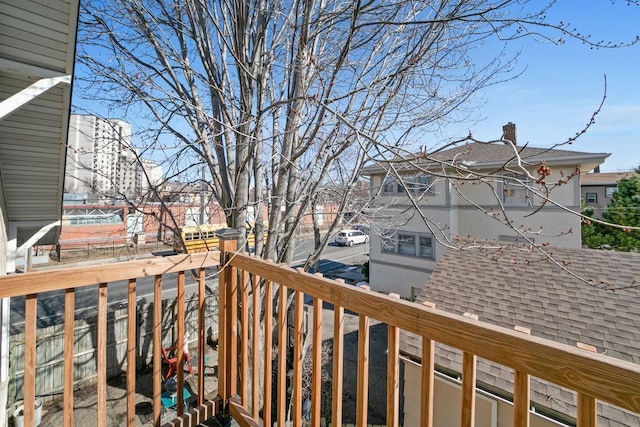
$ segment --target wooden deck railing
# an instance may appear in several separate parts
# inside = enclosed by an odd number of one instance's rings
[[[198,270],[201,315],[204,308],[204,286],[205,268],[222,264],[219,276],[218,398],[213,401],[203,401],[203,384],[205,336],[202,320],[198,332],[198,407],[184,414],[182,396],[178,396],[178,417],[167,425],[192,426],[213,416],[231,416],[241,425],[286,425],[289,404],[293,425],[302,425],[302,393],[304,325],[304,300],[311,297],[314,309],[311,324],[312,379],[311,384],[311,425],[320,426],[322,315],[323,302],[334,305],[331,423],[337,426],[342,424],[343,332],[345,309],[359,315],[356,420],[358,426],[367,426],[368,400],[369,322],[373,319],[386,323],[389,329],[386,405],[387,425],[397,426],[399,422],[399,331],[404,330],[423,337],[421,425],[431,426],[433,417],[434,344],[438,342],[463,351],[462,386],[462,426],[473,426],[476,360],[479,356],[515,370],[514,426],[529,426],[529,379],[533,376],[576,391],[578,395],[578,426],[594,426],[596,422],[596,401],[606,402],[640,414],[640,366],[592,353],[401,300],[397,296],[380,294],[272,263],[236,251],[236,243],[231,234],[220,241],[222,251],[144,260],[47,272],[37,272],[0,278],[0,297],[26,296],[26,339],[24,391],[25,425],[33,425],[33,405],[35,401],[35,346],[37,297],[43,292],[66,289],[65,308],[66,328],[65,355],[72,355],[74,295],[77,288],[99,283],[98,304],[98,426],[106,426],[106,332],[107,292],[111,281],[128,280],[129,319],[135,319],[136,277],[155,276],[154,301],[160,301],[164,274],[174,272],[178,274],[175,285],[178,293],[178,343],[184,335],[184,279],[186,270]],[[135,425],[136,350],[135,321],[130,325],[127,359],[127,426]],[[160,425],[161,364],[160,347],[160,304],[156,304],[154,329],[153,386],[154,425]],[[73,426],[73,357],[65,357],[64,426]],[[182,391],[183,369],[178,368],[178,394]],[[291,360],[286,361],[291,342],[293,347]],[[279,309],[291,303],[292,311]],[[274,296],[277,300],[278,311],[274,311]],[[178,359],[183,360],[179,345]]]
[[[285,425],[287,399],[292,399],[292,425],[302,425],[302,321],[303,299],[311,297],[313,302],[312,341],[313,363],[312,374],[311,425],[320,426],[320,360],[322,329],[322,307],[324,302],[334,304],[332,399],[331,425],[342,425],[342,394],[343,326],[344,309],[359,315],[356,426],[367,426],[368,392],[369,329],[370,318],[388,324],[387,409],[387,426],[397,426],[399,422],[399,331],[404,330],[423,337],[422,366],[421,426],[433,426],[434,343],[438,342],[458,349],[463,353],[462,380],[462,426],[473,426],[476,385],[476,361],[479,356],[515,370],[513,426],[529,426],[530,406],[530,376],[542,379],[577,392],[577,426],[596,426],[596,401],[606,402],[636,413],[640,413],[640,366],[612,358],[481,322],[399,299],[396,295],[384,295],[278,265],[237,252],[224,252],[225,273],[221,278],[221,299],[223,286],[229,310],[221,312],[221,322],[227,325],[225,340],[219,350],[225,359],[219,361],[220,372],[227,372],[224,387],[220,389],[221,396],[229,401],[229,411],[241,425],[271,425],[276,420],[279,426]],[[246,312],[261,313],[257,295],[265,295],[263,301],[270,301],[274,291],[279,292],[278,305],[284,308],[288,300],[293,302],[293,338],[287,340],[287,310],[280,310],[275,327],[269,324],[272,317],[270,302],[264,307],[265,329],[263,346],[255,342],[257,323],[248,323]],[[256,362],[262,358],[266,367],[261,387],[268,404],[263,405],[258,400]],[[272,329],[278,331],[277,350],[277,381],[273,383],[270,370],[271,366]],[[268,396],[275,385],[277,392],[277,412],[272,414]],[[293,342],[293,366],[286,366],[287,342]],[[288,385],[286,372],[291,369],[294,375]],[[249,294],[253,295],[253,307],[247,303]],[[258,409],[263,409],[262,421],[258,419]],[[262,354],[258,351],[262,347],[268,350]],[[255,337],[251,344],[248,340],[249,336]],[[234,308],[242,307],[239,315]],[[291,396],[286,395],[291,385]]]
[[[127,280],[128,296],[128,315],[126,365],[126,425],[135,427],[136,381],[137,329],[136,278],[154,277],[153,363],[153,418],[155,426],[161,426],[162,360],[161,356],[162,330],[162,302],[163,278],[169,273],[178,273],[171,287],[177,290],[177,343],[184,343],[185,325],[185,273],[198,273],[198,331],[197,408],[185,414],[183,395],[184,367],[184,347],[177,344],[177,395],[177,411],[179,425],[192,426],[217,414],[214,401],[204,401],[204,351],[206,346],[204,324],[205,269],[211,267],[216,271],[220,261],[220,252],[210,252],[197,254],[147,258],[142,260],[50,271],[33,272],[0,277],[0,298],[25,296],[25,349],[23,394],[24,406],[24,426],[33,426],[36,394],[36,344],[37,302],[40,294],[51,291],[65,290],[64,376],[63,425],[67,427],[74,426],[74,356],[75,293],[81,287],[98,285],[96,304],[98,314],[96,347],[97,363],[97,425],[103,427],[107,426],[107,300],[109,284],[116,281]]]

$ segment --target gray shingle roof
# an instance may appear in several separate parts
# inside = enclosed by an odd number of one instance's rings
[[[530,328],[533,335],[574,346],[579,342],[595,346],[598,353],[640,364],[640,254],[584,249],[546,248],[556,261],[565,266],[569,272],[555,264],[539,252],[513,248],[501,248],[488,251],[471,251],[449,250],[439,262],[417,300],[434,302],[437,308],[455,314],[474,313],[482,321],[509,328],[519,325]],[[575,397],[562,388],[540,381],[532,380],[532,400],[552,409],[575,416]],[[485,361],[478,361],[478,380],[482,383],[511,392],[513,374],[511,370]],[[599,425],[640,425],[640,418],[605,404],[599,412]],[[460,372],[460,357],[451,349],[440,345],[436,351],[438,366]],[[420,357],[420,340],[416,337],[405,333],[401,345],[402,351],[415,357]],[[570,273],[591,281],[586,284]],[[606,289],[617,288],[615,292]]]
[[[492,143],[470,143],[460,146],[445,150],[431,154],[429,157],[439,161],[449,161],[456,160],[480,163],[497,162],[505,162],[515,158],[515,152],[512,146],[506,144]],[[520,157],[530,162],[535,162],[556,160],[588,157],[597,156],[607,156],[607,153],[589,153],[569,150],[516,146]]]
[[[585,186],[586,185],[596,186],[607,185],[616,185],[619,180],[625,178],[629,178],[635,175],[635,171],[631,171],[627,172],[614,172],[592,173],[586,174],[581,177],[581,185]]]
[[[427,154],[419,153],[412,156],[397,158],[392,161],[401,167],[398,162],[407,161],[406,167],[413,168],[415,164],[419,164],[423,167],[442,167],[442,164],[461,163],[470,168],[491,168],[505,166],[516,166],[517,154],[525,163],[536,165],[544,161],[549,164],[573,167],[580,165],[588,170],[602,163],[611,154],[605,153],[591,153],[559,149],[542,148],[523,146],[516,146],[515,150],[510,144],[474,142],[439,151],[433,151]],[[362,172],[365,176],[383,172],[387,169],[381,165],[386,162],[382,161],[365,167]]]

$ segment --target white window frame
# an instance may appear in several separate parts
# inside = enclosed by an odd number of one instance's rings
[[[401,232],[403,233],[398,233],[397,245],[397,253],[403,255],[416,256],[417,253],[416,248],[416,235],[408,233]]]
[[[385,254],[389,254],[426,259],[435,259],[435,242],[433,236],[428,234],[398,230],[393,232],[387,232],[381,236],[381,252]],[[423,239],[429,239],[430,243],[430,250],[427,254],[423,249],[422,243]]]
[[[597,193],[589,192],[585,194],[585,202],[588,203],[597,203]]]
[[[395,178],[391,176],[387,176],[383,179],[382,184],[382,193],[386,195],[391,195],[396,193],[396,183],[397,185]]]
[[[526,187],[529,181],[526,175],[508,174],[504,174],[502,181],[502,197],[501,197],[503,206],[508,207],[532,207],[532,192]]]
[[[417,175],[406,175],[402,177],[408,190],[412,195],[421,196],[425,195],[428,196],[435,194],[433,187],[434,180],[432,175],[424,173]]]
[[[419,174],[404,174],[400,175],[400,180],[402,180],[404,184],[400,183],[396,177],[388,175],[383,178],[381,186],[381,193],[384,195],[401,195],[406,194],[405,186],[409,193],[416,196],[430,196],[435,194],[434,185],[434,176],[427,173],[421,173]]]
[[[618,192],[617,191],[617,187],[610,186],[606,186],[608,187],[605,187],[605,197],[608,198],[612,198],[614,193]]]
[[[418,253],[417,255],[422,258],[434,259],[434,250],[433,237],[424,235],[419,235],[418,238]],[[429,250],[428,254],[423,254],[423,248],[427,248],[428,246]],[[427,245],[423,245],[423,239],[427,239],[429,240],[429,244]]]

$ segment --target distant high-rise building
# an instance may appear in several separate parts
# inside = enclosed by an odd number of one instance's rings
[[[154,184],[160,181],[162,176],[162,167],[151,160],[138,158],[136,147],[131,145],[131,124],[117,119],[104,119],[90,115],[71,115],[70,119],[65,182],[65,193],[89,193],[98,194],[101,199],[111,199],[121,196],[133,198],[145,192],[149,185],[148,181],[143,173],[143,167]]]

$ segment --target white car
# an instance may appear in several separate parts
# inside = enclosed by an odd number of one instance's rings
[[[346,246],[352,246],[356,244],[367,243],[369,239],[366,234],[359,230],[343,230],[338,233],[335,239],[335,243],[339,245]]]

